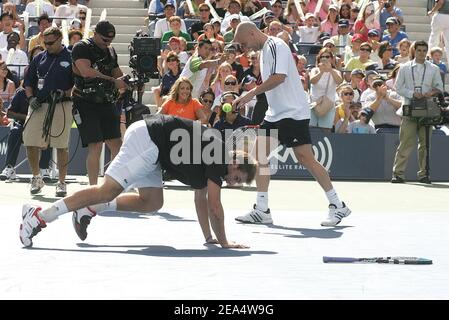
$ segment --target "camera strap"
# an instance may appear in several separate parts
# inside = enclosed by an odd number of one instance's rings
[[[420,87],[422,88],[425,76],[426,70],[426,65],[424,61],[423,65],[424,69],[422,76],[421,83]],[[414,70],[416,66],[415,64],[414,66],[412,66],[411,70],[412,78],[414,86],[415,88],[416,86],[415,78],[414,74]]]

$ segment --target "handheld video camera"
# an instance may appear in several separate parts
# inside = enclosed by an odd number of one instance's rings
[[[440,125],[449,124],[449,111],[445,109],[449,104],[446,102],[443,94],[439,94],[438,97],[415,99],[413,99],[410,105],[403,105],[403,116],[411,117],[417,120],[420,124],[425,125]]]

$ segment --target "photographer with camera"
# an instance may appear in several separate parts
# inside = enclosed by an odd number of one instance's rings
[[[123,74],[118,64],[117,54],[111,45],[116,33],[115,28],[109,21],[103,20],[96,25],[93,37],[79,42],[74,47],[72,53],[75,86],[73,92],[73,113],[80,134],[83,147],[88,147],[88,153],[86,163],[90,185],[97,184],[99,169],[99,162],[103,141],[111,151],[112,160],[119,151],[121,144],[120,117],[121,111],[115,106],[120,90],[126,90],[127,85],[123,79]]]
[[[402,108],[408,106],[419,105],[429,100],[436,95],[444,91],[444,88],[438,67],[425,59],[428,49],[428,44],[424,41],[416,41],[413,46],[415,50],[415,57],[413,60],[403,64],[399,70],[396,82],[397,93],[403,97]],[[431,184],[430,178],[427,174],[426,165],[426,129],[430,139],[432,127],[419,124],[419,119],[403,116],[402,118],[399,135],[400,141],[396,154],[393,167],[393,174],[392,183],[405,183],[404,175],[409,156],[415,147],[416,141],[416,136],[418,136],[418,162],[419,166],[418,177],[419,182],[427,184]]]
[[[39,160],[40,149],[51,147],[57,148],[57,163],[59,171],[59,181],[56,186],[56,196],[62,197],[66,195],[65,177],[67,173],[68,155],[68,147],[72,117],[71,111],[72,105],[70,96],[73,85],[73,75],[71,67],[72,60],[68,49],[62,43],[62,32],[56,27],[49,27],[43,33],[46,50],[38,54],[31,62],[24,80],[25,93],[29,104],[28,113],[24,126],[23,135],[23,142],[26,147],[28,160],[32,174],[30,191],[32,195],[39,193],[44,185],[43,179],[40,173]]]

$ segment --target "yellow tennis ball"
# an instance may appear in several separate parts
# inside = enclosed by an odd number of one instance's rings
[[[223,103],[222,110],[226,113],[228,113],[232,111],[232,105],[229,103],[225,103],[224,105]]]

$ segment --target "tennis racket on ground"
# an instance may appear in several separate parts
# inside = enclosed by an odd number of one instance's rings
[[[323,256],[323,262],[326,263],[375,263],[396,264],[419,265],[427,265],[432,264],[432,260],[424,258],[414,257],[404,257],[400,256],[390,257],[380,257],[364,258],[342,257],[333,257]]]

